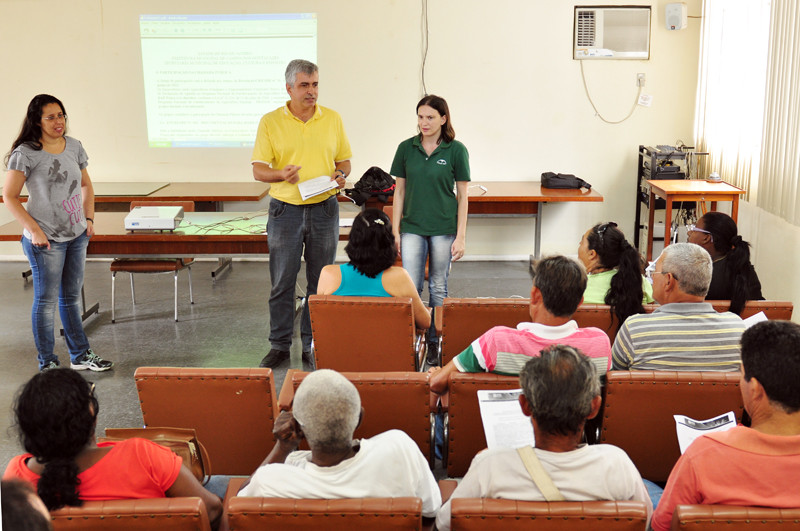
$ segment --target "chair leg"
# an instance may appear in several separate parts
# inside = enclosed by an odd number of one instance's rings
[[[174,273],[174,319],[177,323],[178,319],[177,305],[178,301],[178,273],[177,269]]]
[[[190,304],[194,304],[192,286],[191,265],[187,266],[189,282],[189,284]]]
[[[134,279],[134,275],[131,271],[131,273],[129,273],[130,278],[131,290],[132,300],[132,304],[135,305],[135,298]]]
[[[115,323],[115,280],[116,272],[115,270],[112,274],[112,324]]]

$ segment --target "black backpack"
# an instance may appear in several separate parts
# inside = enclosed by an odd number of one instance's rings
[[[345,194],[353,200],[357,205],[362,206],[370,197],[377,197],[380,202],[387,203],[389,196],[393,195],[395,187],[395,181],[390,175],[377,166],[373,166],[367,170],[351,189],[345,189]]]
[[[571,174],[564,174],[549,172],[541,173],[541,188],[564,189],[579,189],[583,187],[591,190],[591,185],[585,181]]]

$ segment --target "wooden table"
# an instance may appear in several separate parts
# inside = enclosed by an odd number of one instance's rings
[[[650,188],[649,205],[649,215],[647,249],[647,260],[652,261],[653,235],[656,196],[666,200],[664,247],[667,246],[670,240],[672,212],[672,201],[711,201],[711,210],[716,210],[718,201],[732,201],[731,217],[737,222],[739,197],[746,192],[741,189],[724,182],[710,183],[704,180],[646,180]]]
[[[535,218],[534,255],[537,259],[540,255],[541,229],[543,221],[543,207],[544,203],[579,202],[603,202],[603,196],[594,190],[577,189],[552,189],[542,188],[540,182],[524,181],[471,181],[468,190],[468,216],[487,217],[530,217]],[[368,201],[367,206],[381,208],[387,204],[392,204],[391,196],[386,204],[373,200]]]
[[[266,230],[267,214],[263,212],[256,213],[204,212],[186,212],[179,228],[173,231],[125,231],[124,224],[125,212],[98,212],[95,216],[96,233],[90,240],[87,250],[87,256],[113,258],[124,257],[147,258],[185,256],[263,256],[269,252]],[[15,220],[0,226],[0,241],[19,241],[22,235],[22,226]],[[83,321],[100,310],[98,302],[88,308],[83,298]],[[347,240],[350,230],[348,226],[340,229],[339,240]]]
[[[266,196],[270,188],[269,184],[256,181],[242,182],[177,182],[173,183],[159,182],[101,182],[94,182],[96,211],[105,211],[128,212],[132,201],[142,200],[153,201],[194,201],[196,211],[222,211],[222,203],[228,201],[259,201]],[[27,201],[27,194],[24,188],[21,200]]]

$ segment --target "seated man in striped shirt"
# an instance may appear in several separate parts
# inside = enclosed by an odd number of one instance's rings
[[[745,327],[740,317],[730,312],[717,313],[711,304],[704,301],[710,285],[713,270],[711,257],[706,250],[696,244],[680,243],[667,246],[656,262],[655,269],[650,275],[653,282],[653,296],[661,306],[652,313],[634,315],[625,320],[616,337],[612,350],[613,370],[677,370],[700,371],[737,371],[740,366],[740,339]]]
[[[531,322],[519,323],[516,328],[497,326],[484,333],[443,368],[434,367],[429,370],[431,391],[442,394],[447,390],[449,375],[456,371],[469,373],[486,372],[507,375],[518,375],[525,364],[531,357],[538,356],[541,350],[555,344],[563,344],[577,348],[591,358],[599,375],[605,375],[610,365],[610,342],[605,332],[595,327],[579,328],[572,316],[582,301],[587,282],[587,275],[583,266],[574,260],[563,256],[553,256],[540,260],[535,266],[530,305]]]

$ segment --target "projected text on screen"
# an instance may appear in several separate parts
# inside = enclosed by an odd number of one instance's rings
[[[317,39],[316,13],[293,14],[223,15],[140,15],[140,30],[149,146],[154,147],[245,147],[253,145],[259,119],[263,114],[283,105],[287,99],[284,74],[287,63],[293,59],[306,59],[316,63]]]

